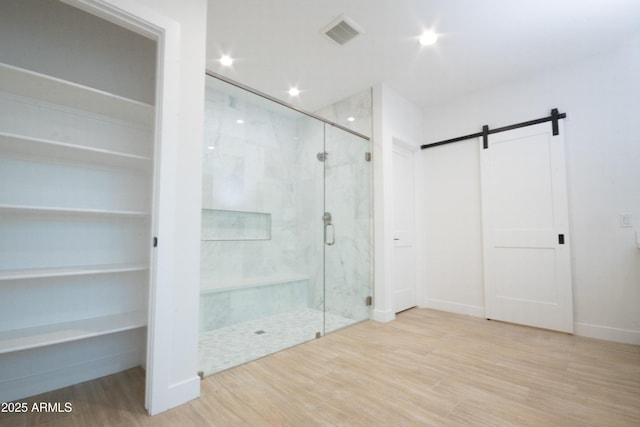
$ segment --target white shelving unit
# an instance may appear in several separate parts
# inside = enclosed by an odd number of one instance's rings
[[[150,163],[151,159],[147,157],[105,149],[82,146],[50,140],[0,132],[0,150],[17,155],[27,156],[36,154],[41,157],[54,158],[58,158],[67,161],[74,161],[80,163],[91,163],[145,169]]]
[[[0,64],[0,359],[20,367],[6,379],[0,374],[0,400],[20,398],[3,391],[19,382],[21,393],[33,394],[68,385],[63,375],[74,363],[81,372],[73,377],[84,380],[106,375],[116,366],[122,369],[144,363],[151,245],[151,215],[154,152],[153,141],[154,106],[7,64]],[[45,372],[15,361],[20,359],[46,366]],[[94,354],[96,346],[108,348],[98,359]],[[38,378],[47,377],[45,386]]]
[[[133,329],[145,326],[147,318],[145,312],[133,312],[74,321],[13,330],[0,332],[0,354],[37,348],[45,346],[70,342]]]
[[[0,74],[0,91],[14,93],[31,99],[38,103],[48,102],[58,106],[67,106],[80,111],[93,113],[135,123],[142,123],[149,124],[153,121],[154,110],[153,106],[96,89],[7,64],[2,64]]]
[[[148,269],[147,264],[114,264],[116,265],[86,266],[80,266],[64,268],[22,269],[24,270],[5,270],[0,273],[0,281],[11,280],[19,280],[45,278],[64,277],[105,274],[122,273],[128,272],[143,271]]]
[[[89,216],[93,215],[98,216],[111,216],[134,217],[148,217],[150,213],[143,211],[131,211],[111,210],[89,209],[59,208],[61,207],[41,206],[13,205],[0,205],[0,212],[12,213],[31,214],[41,213],[46,214],[60,214],[84,216],[84,215]]]

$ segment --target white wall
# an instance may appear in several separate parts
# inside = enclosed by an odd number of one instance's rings
[[[392,321],[395,317],[392,295],[393,290],[392,286],[393,280],[391,269],[393,234],[393,223],[392,219],[393,205],[392,187],[393,165],[393,144],[395,140],[417,147],[421,141],[422,130],[421,125],[421,112],[419,108],[385,85],[378,85],[373,88],[373,146],[374,218],[374,302],[373,319],[380,321]],[[418,271],[417,282],[424,283],[420,270]],[[421,230],[422,224],[417,222],[416,229]]]
[[[162,323],[171,329],[159,332],[169,338],[166,354],[162,355],[161,365],[165,371],[164,394],[158,397],[153,409],[154,414],[183,403],[199,395],[199,381],[197,375],[199,281],[200,261],[201,174],[201,148],[203,139],[205,59],[207,0],[185,0],[178,2],[171,0],[135,0],[142,5],[179,23],[179,75],[177,79],[178,98],[173,101],[177,103],[178,125],[176,137],[175,165],[175,203],[172,215],[176,232],[173,241],[172,276],[170,282],[171,289],[164,289],[172,294],[170,310],[164,314],[168,319]]]
[[[625,342],[640,343],[640,250],[635,247],[634,230],[640,231],[640,138],[636,129],[640,112],[640,39],[636,39],[608,54],[592,57],[582,62],[501,86],[425,110],[423,116],[426,143],[480,131],[483,124],[495,127],[546,116],[554,106],[567,113],[565,122],[571,230],[573,281],[576,334]],[[475,140],[427,149],[421,153],[421,167],[425,175],[423,188],[426,198],[423,205],[428,223],[421,238],[425,241],[426,276],[424,286],[425,306],[478,316],[483,316],[483,297],[478,145]],[[620,228],[619,217],[622,212],[634,214],[634,228]]]
[[[2,44],[0,51],[0,61],[27,69],[89,86],[147,103],[154,104],[156,47],[154,41],[100,19],[96,19],[76,8],[56,2],[36,0],[3,0],[0,15],[0,37]],[[82,52],[81,61],[76,58],[77,52]],[[78,37],[77,34],[87,34],[87,37]]]
[[[476,139],[450,145],[431,148],[418,154],[421,160],[419,167],[423,177],[417,188],[424,196],[422,207],[425,220],[424,234],[417,239],[424,242],[424,250],[418,257],[423,261],[425,282],[421,283],[425,299],[421,302],[427,307],[482,317],[484,313],[483,305],[482,232],[479,178],[480,177],[478,152]],[[452,127],[453,136],[465,134]],[[431,124],[426,124],[426,134],[430,135]],[[427,141],[433,140],[427,136]]]

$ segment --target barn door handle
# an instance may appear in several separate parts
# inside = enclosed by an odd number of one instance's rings
[[[565,243],[565,239],[564,234],[559,234],[558,237],[558,242],[560,245],[564,245]]]

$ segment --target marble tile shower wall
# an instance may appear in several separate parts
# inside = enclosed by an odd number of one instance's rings
[[[271,213],[271,239],[251,241],[202,241],[202,286],[208,288],[226,288],[231,283],[241,285],[243,279],[283,277],[303,273],[308,262],[303,260],[300,254],[301,249],[309,244],[301,244],[300,228],[297,195],[309,193],[307,188],[300,184],[299,176],[301,169],[298,164],[299,149],[298,124],[297,120],[226,94],[207,88],[205,108],[205,125],[203,179],[203,208],[224,210]]]
[[[288,313],[307,308],[307,280],[290,281],[262,286],[226,290],[200,294],[200,334],[221,328],[249,321]]]
[[[354,131],[371,138],[372,134],[372,89],[366,89],[347,98],[334,103],[317,111],[316,114],[326,119],[339,124]],[[351,117],[353,121],[347,119]]]
[[[296,205],[299,213],[304,220],[297,223],[297,233],[300,237],[300,249],[297,260],[300,265],[305,265],[309,276],[308,299],[308,306],[322,311],[325,309],[323,296],[324,292],[324,231],[322,217],[324,213],[324,163],[320,162],[317,157],[318,153],[324,152],[324,124],[317,121],[302,120],[297,124],[301,142],[298,146],[298,165],[300,169],[299,179],[296,184],[296,192],[298,196]]]
[[[288,116],[208,88],[206,93],[203,180],[203,209],[269,213],[271,217],[271,240],[202,241],[202,287],[208,289],[229,290],[257,284],[257,277],[271,283],[308,277],[305,292],[300,292],[303,282],[298,281],[291,301],[305,300],[308,307],[355,319],[367,318],[368,309],[363,302],[365,297],[371,294],[371,230],[370,175],[361,173],[363,151],[369,151],[369,143],[309,117]],[[358,106],[358,132],[370,135],[371,117],[370,90],[324,109],[337,117],[327,117],[332,120],[345,114],[351,104]],[[327,254],[326,287],[325,293],[324,236],[322,218],[325,208],[325,196],[340,223],[337,227],[339,239]],[[217,302],[217,319],[200,319],[210,328],[225,320],[218,318],[231,308]],[[233,298],[223,294],[202,299],[202,313],[214,311],[211,306],[214,300]],[[244,299],[255,296],[264,302],[266,289],[256,289],[241,292]],[[317,154],[325,150],[325,133],[330,161],[325,164],[317,160]],[[325,174],[331,194],[325,195]]]

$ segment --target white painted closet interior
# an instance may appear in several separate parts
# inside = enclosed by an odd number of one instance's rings
[[[134,63],[155,58],[155,42],[140,42],[140,36],[59,2],[37,2],[42,16],[54,21],[49,24],[38,22],[37,17],[24,15],[30,8],[12,1],[7,13],[15,20],[26,19],[14,26],[4,25],[0,34],[10,47],[0,59],[0,401],[17,399],[145,364],[150,270],[154,164],[154,118],[153,93],[127,98],[128,86],[153,87],[154,76],[145,75]],[[137,48],[152,49],[137,61]],[[96,71],[108,65],[110,72]],[[118,82],[124,70],[123,83]]]

